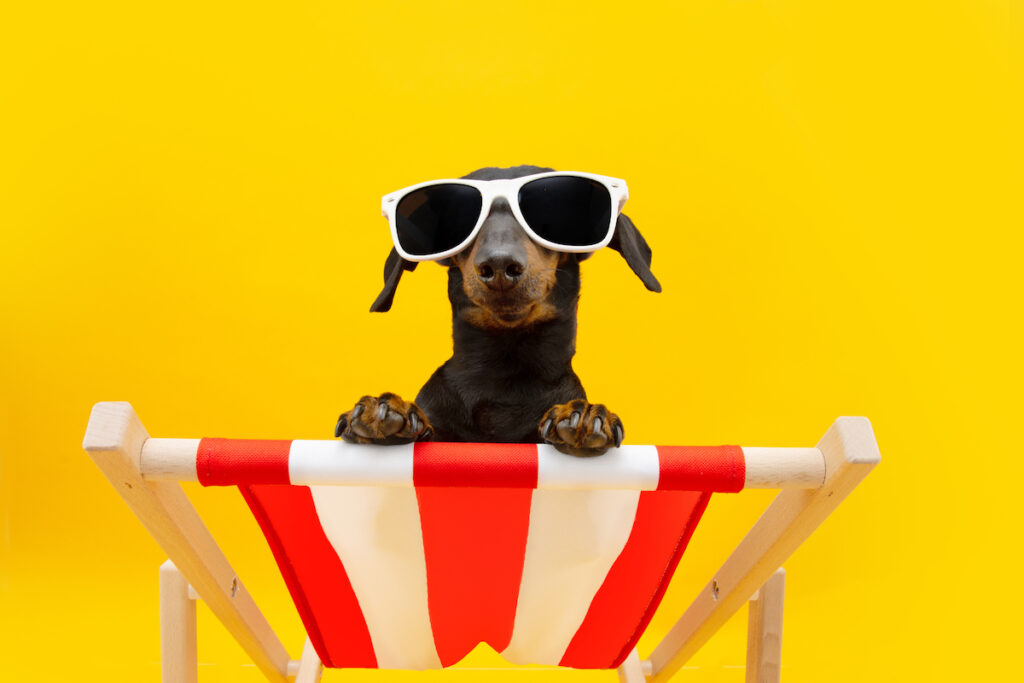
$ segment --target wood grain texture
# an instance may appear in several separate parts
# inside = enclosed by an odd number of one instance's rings
[[[323,666],[316,653],[311,641],[307,638],[303,649],[295,679],[295,683],[319,683],[323,672]]]
[[[162,683],[198,683],[197,631],[196,604],[190,597],[189,584],[169,559],[160,567],[159,576],[160,593],[161,645],[161,661]]]
[[[780,683],[781,671],[781,654],[785,581],[785,570],[780,567],[759,590],[756,597],[749,602],[747,654],[746,663],[746,683]]]

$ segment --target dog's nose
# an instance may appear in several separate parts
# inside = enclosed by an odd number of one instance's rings
[[[481,229],[474,259],[474,265],[479,278],[490,290],[509,290],[523,277],[527,267],[526,234],[516,220],[506,202],[498,199]]]
[[[481,281],[489,288],[495,290],[503,290],[512,288],[521,278],[525,270],[525,264],[513,255],[507,253],[492,253],[486,258],[475,262],[477,273]]]

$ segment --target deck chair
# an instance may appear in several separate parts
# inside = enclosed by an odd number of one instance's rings
[[[353,445],[338,441],[150,438],[128,403],[99,403],[92,409],[84,448],[170,558],[160,569],[162,666],[164,683],[197,681],[195,600],[202,599],[270,681],[308,683],[319,680],[323,668],[433,669],[453,665],[484,641],[513,664],[550,664],[587,669],[615,669],[626,683],[665,682],[744,604],[750,601],[746,681],[779,681],[784,561],[881,460],[871,427],[866,418],[839,418],[814,448],[690,447],[623,446],[597,458],[575,458],[546,445],[421,443],[386,447]],[[182,491],[181,481],[238,488],[265,535],[308,634],[301,656],[292,660]],[[734,493],[751,487],[782,490],[659,645],[643,660],[634,647],[654,613],[712,493]]]

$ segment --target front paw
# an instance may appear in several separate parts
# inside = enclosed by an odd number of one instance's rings
[[[604,454],[611,446],[619,447],[625,434],[621,421],[617,415],[607,410],[605,406],[600,404],[591,404],[584,400],[578,399],[565,404],[556,405],[549,409],[541,420],[539,428],[541,438],[563,453],[579,456],[590,456]]]
[[[389,445],[403,444],[419,440],[429,440],[433,433],[432,428],[422,410],[412,402],[406,402],[394,393],[384,393],[377,397],[363,396],[357,403],[353,409],[341,415],[336,423],[335,436],[351,443]]]

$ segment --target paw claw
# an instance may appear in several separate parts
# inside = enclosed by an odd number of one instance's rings
[[[391,445],[406,443],[427,438],[432,434],[431,426],[421,409],[411,402],[403,401],[397,394],[385,393],[377,397],[363,396],[350,412],[345,413],[339,418],[335,428],[335,436],[351,443]]]
[[[624,431],[617,415],[608,411],[604,405],[588,403],[585,399],[578,399],[567,403],[553,406],[543,417],[539,428],[541,440],[556,447],[559,451],[578,456],[591,456],[603,454],[611,447],[618,447],[622,443]]]

